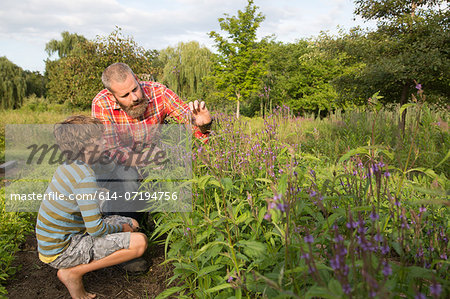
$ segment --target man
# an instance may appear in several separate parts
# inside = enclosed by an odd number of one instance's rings
[[[122,197],[122,204],[115,202],[118,206],[114,207],[109,214],[117,214],[141,220],[143,214],[128,211],[124,212],[128,203],[123,200],[127,192],[136,192],[139,188],[140,175],[136,167],[145,166],[141,161],[151,161],[146,155],[154,155],[153,151],[142,152],[153,133],[152,125],[163,124],[165,119],[169,117],[188,126],[192,125],[194,136],[205,142],[208,137],[211,128],[212,118],[204,102],[191,102],[187,105],[172,91],[161,84],[156,82],[140,82],[129,66],[123,63],[114,63],[106,68],[102,75],[102,79],[105,89],[97,94],[92,103],[92,116],[101,120],[107,127],[105,132],[106,148],[109,152],[110,157],[115,160],[116,164],[113,171],[100,166],[94,167],[99,185]]]

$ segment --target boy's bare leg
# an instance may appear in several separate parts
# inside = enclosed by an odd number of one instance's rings
[[[86,292],[83,285],[82,280],[83,275],[89,272],[122,263],[134,259],[143,255],[147,247],[147,237],[141,233],[133,232],[130,236],[130,244],[128,249],[121,249],[99,260],[95,260],[87,264],[83,264],[70,268],[58,270],[57,276],[65,285],[74,299],[85,299],[93,298],[97,295]]]

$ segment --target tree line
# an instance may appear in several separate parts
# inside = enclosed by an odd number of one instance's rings
[[[102,87],[100,74],[109,64],[120,61],[128,64],[142,80],[155,80],[163,83],[187,100],[204,99],[213,109],[233,112],[250,116],[267,114],[277,105],[287,104],[295,114],[331,111],[338,108],[345,109],[366,104],[368,98],[377,91],[381,94],[383,103],[406,103],[417,86],[426,89],[429,100],[446,106],[450,88],[449,31],[449,13],[446,0],[355,0],[355,14],[366,20],[377,20],[377,29],[371,30],[357,27],[333,36],[325,33],[311,39],[300,39],[293,43],[278,42],[274,37],[257,38],[256,32],[265,18],[252,0],[248,0],[247,6],[234,16],[226,15],[218,20],[221,32],[210,31],[209,35],[214,41],[216,53],[194,41],[183,43],[159,51],[146,49],[138,45],[131,36],[124,36],[120,28],[116,28],[110,35],[89,40],[75,33],[63,32],[60,40],[50,40],[45,49],[49,55],[44,75],[22,70],[4,57],[0,58],[0,99],[2,108],[19,108],[25,96],[33,94],[46,97],[48,101],[85,109],[90,107],[91,100]],[[52,54],[57,54],[58,59],[50,60]]]

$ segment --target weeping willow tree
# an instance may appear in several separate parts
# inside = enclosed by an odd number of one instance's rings
[[[175,47],[169,47],[161,51],[159,58],[164,65],[163,74],[163,82],[166,84],[181,97],[191,100],[201,97],[204,92],[202,86],[202,79],[209,74],[211,66],[211,60],[212,54],[210,50],[195,41],[193,41],[186,43],[181,42]]]
[[[0,57],[0,105],[1,109],[12,109],[19,108],[22,104],[25,96],[26,90],[26,82],[24,74],[22,68],[21,68],[10,61],[5,57]]]
[[[84,36],[73,33],[69,33],[67,30],[61,33],[62,40],[57,40],[53,39],[48,42],[45,47],[45,50],[48,54],[50,56],[56,52],[60,58],[67,57],[78,45],[83,43],[87,41],[87,40]]]

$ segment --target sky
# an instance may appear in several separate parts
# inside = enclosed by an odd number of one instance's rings
[[[4,56],[25,70],[44,72],[47,55],[44,44],[53,39],[61,40],[61,32],[66,31],[84,36],[89,39],[94,39],[98,36],[107,36],[119,26],[125,36],[132,36],[137,43],[147,49],[161,50],[169,46],[174,46],[180,42],[196,41],[214,51],[214,44],[212,39],[207,36],[210,31],[220,31],[218,19],[227,14],[231,16],[237,15],[238,10],[245,10],[248,0],[92,0],[1,0],[0,11],[0,57]],[[265,18],[258,30],[258,38],[273,35],[277,41],[292,43],[299,39],[318,36],[322,31],[335,35],[340,29],[347,30],[355,26],[374,27],[374,23],[366,23],[353,15],[354,5],[352,0],[253,0]]]

